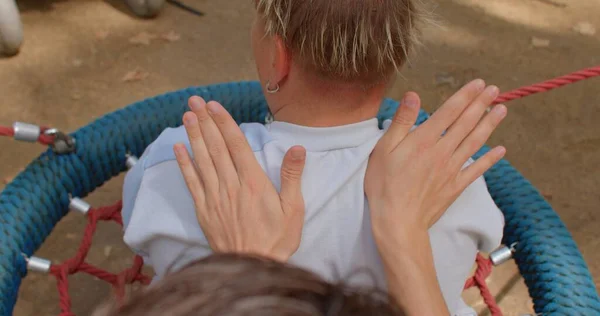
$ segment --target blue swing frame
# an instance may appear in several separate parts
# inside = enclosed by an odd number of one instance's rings
[[[180,126],[183,113],[187,110],[187,99],[193,95],[221,102],[238,122],[263,122],[267,112],[266,104],[259,82],[236,82],[223,84],[189,88],[146,99],[104,116],[72,134],[78,144],[73,154],[59,155],[49,150],[36,159],[0,193],[0,315],[11,315],[16,302],[19,287],[27,272],[25,259],[22,254],[30,257],[41,245],[68,210],[69,196],[84,197],[113,177],[126,170],[126,153],[140,156],[144,150],[165,128]],[[536,189],[515,169],[504,159],[485,174],[489,191],[506,218],[504,244],[517,243],[514,258],[525,281],[533,300],[536,313],[566,315],[600,315],[600,300],[593,280],[586,264],[571,235],[559,217]],[[382,104],[378,117],[381,121],[394,115],[399,103],[387,98]],[[490,149],[484,146],[475,156],[479,157]],[[421,112],[418,123],[427,119],[427,113]]]

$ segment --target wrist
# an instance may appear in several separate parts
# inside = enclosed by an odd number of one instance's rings
[[[414,226],[409,227],[402,225],[393,231],[389,230],[383,230],[378,233],[374,231],[374,235],[377,246],[381,256],[385,262],[387,257],[392,262],[402,259],[398,257],[408,257],[416,259],[427,255],[431,253],[431,248],[428,230]]]
[[[440,289],[433,259],[433,255],[427,231],[423,230],[413,230],[411,239],[403,237],[390,236],[389,241],[382,245],[379,249],[386,277],[387,284],[390,294],[405,311],[407,315],[448,315],[448,310]]]
[[[412,219],[408,216],[397,216],[399,214],[394,214],[395,216],[372,216],[372,229],[374,238],[377,244],[383,247],[402,248],[409,248],[415,245],[429,244],[429,239],[428,228],[415,219]],[[390,211],[386,214],[392,214]],[[414,213],[406,212],[410,214]]]

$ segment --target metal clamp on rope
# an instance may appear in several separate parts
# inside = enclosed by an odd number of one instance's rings
[[[75,148],[75,139],[69,135],[62,132],[55,128],[45,130],[44,133],[46,135],[54,137],[54,141],[51,145],[54,152],[58,154],[65,154],[74,152]]]
[[[28,258],[25,254],[22,254],[27,264],[27,270],[30,271],[44,273],[49,273],[51,269],[52,263],[51,261],[43,258],[33,256]]]
[[[135,165],[139,160],[136,156],[132,155],[129,153],[127,153],[126,156],[126,166],[128,170],[133,168]]]
[[[510,247],[506,246],[502,246],[491,253],[490,254],[490,261],[491,259],[493,266],[497,266],[511,259],[513,255],[516,250],[515,248],[517,244],[517,242],[514,243],[510,245]]]
[[[14,136],[13,136],[15,140],[21,141],[32,142],[37,142],[40,135],[41,131],[40,127],[36,125],[20,122],[15,122],[13,125]]]
[[[69,210],[79,212],[85,215],[88,213],[91,208],[91,205],[86,202],[82,199],[75,197],[77,198],[71,198],[70,196]]]

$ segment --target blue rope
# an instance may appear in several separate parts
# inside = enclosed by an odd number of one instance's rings
[[[0,315],[12,315],[13,310],[21,280],[26,274],[26,264],[21,253],[30,256],[38,249],[57,223],[66,213],[69,202],[68,195],[84,197],[113,177],[125,170],[125,155],[129,152],[139,157],[148,145],[166,128],[180,125],[181,116],[187,108],[187,99],[193,95],[200,95],[206,99],[219,101],[229,110],[238,123],[263,121],[267,113],[265,100],[258,82],[240,82],[184,89],[141,101],[109,114],[82,128],[73,134],[77,141],[77,150],[74,154],[58,156],[49,150],[35,160],[0,193]],[[505,214],[506,222],[504,241],[508,244],[518,241],[515,259],[529,289],[536,312],[547,314],[576,315],[600,315],[600,301],[592,278],[582,256],[568,231],[557,215],[534,187],[506,161],[501,161],[485,175],[489,189],[495,201]],[[398,104],[388,99],[383,102],[378,118],[382,120],[393,116]],[[428,116],[423,111],[418,122],[424,121]],[[485,147],[478,153],[477,158],[489,149]]]

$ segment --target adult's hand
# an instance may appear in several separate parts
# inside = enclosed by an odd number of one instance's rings
[[[183,119],[194,157],[193,161],[184,144],[176,144],[174,148],[179,166],[193,198],[199,223],[212,249],[216,252],[228,252],[247,253],[271,257],[285,262],[299,247],[304,219],[304,203],[301,191],[301,177],[305,161],[305,149],[298,146],[292,147],[285,155],[281,171],[281,191],[278,193],[256,159],[245,137],[236,123],[229,114],[219,103],[213,101],[206,103],[201,97],[191,97],[188,102],[192,111],[184,114]]]
[[[463,168],[471,156],[479,150],[505,116],[507,111],[505,105],[499,105],[486,115],[486,111],[499,92],[496,86],[485,87],[483,80],[475,80],[465,86],[444,103],[425,123],[412,130],[419,113],[420,99],[416,93],[407,93],[393,120],[392,125],[376,146],[370,158],[365,179],[365,190],[370,208],[374,237],[384,265],[390,293],[405,310],[407,315],[448,315],[448,309],[444,301],[437,281],[430,241],[427,231],[466,188],[505,155],[505,147],[498,146],[467,167]]]
[[[506,115],[507,111],[505,105],[498,105],[486,115],[486,110],[498,95],[498,88],[494,86],[485,87],[483,80],[475,80],[466,85],[451,97],[423,124],[411,131],[419,114],[420,102],[418,94],[410,92],[405,95],[403,102],[396,114],[389,129],[376,146],[370,158],[365,181],[365,191],[371,208],[377,211],[373,213],[374,227],[378,228],[401,225],[423,230],[430,228],[465,189],[504,156],[505,148],[501,146],[495,148],[467,167],[463,168],[471,156],[479,150]]]

